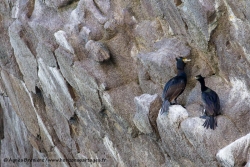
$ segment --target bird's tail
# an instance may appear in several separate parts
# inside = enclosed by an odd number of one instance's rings
[[[161,116],[164,112],[168,112],[170,104],[168,100],[164,100],[163,104],[162,102],[162,107],[160,112]]]
[[[215,117],[213,116],[206,116],[206,119],[203,125],[207,130],[210,126],[210,129],[214,129],[213,130],[215,129],[217,125],[217,121]]]

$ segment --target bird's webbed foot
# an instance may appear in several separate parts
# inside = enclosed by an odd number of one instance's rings
[[[205,114],[201,116],[200,117],[200,118],[205,119],[206,119],[207,116]]]

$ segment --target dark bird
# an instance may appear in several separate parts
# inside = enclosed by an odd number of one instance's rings
[[[214,130],[216,128],[217,124],[216,116],[221,114],[220,109],[220,101],[218,96],[216,92],[209,88],[205,86],[204,76],[203,78],[201,75],[198,75],[194,78],[200,82],[202,94],[202,99],[204,106],[204,115],[199,118],[201,118],[206,119],[203,125],[204,127],[208,129],[209,127]]]
[[[177,69],[178,71],[177,76],[174,77],[168,81],[165,85],[162,96],[163,103],[162,105],[161,114],[169,110],[168,109],[169,103],[171,104],[169,105],[177,104],[177,100],[178,96],[180,96],[184,90],[186,86],[187,81],[187,77],[185,72],[184,71],[185,63],[189,61],[191,61],[191,59],[180,57],[181,58],[176,58],[177,64]],[[175,103],[172,103],[173,99]]]

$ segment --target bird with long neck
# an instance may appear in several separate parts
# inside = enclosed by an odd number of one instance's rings
[[[177,99],[183,92],[186,86],[187,81],[187,77],[185,71],[184,72],[185,63],[192,60],[186,58],[180,57],[181,58],[176,58],[177,64],[177,71],[178,69],[177,76],[176,76],[171,79],[165,84],[164,89],[162,95],[163,104],[162,105],[161,114],[168,111],[168,106],[170,105],[177,104]],[[175,103],[172,103],[173,99]]]
[[[221,114],[220,109],[220,101],[218,96],[216,92],[211,89],[207,87],[206,88],[204,77],[200,76],[202,75],[198,75],[194,78],[199,81],[201,86],[201,92],[202,99],[204,106],[204,115],[200,118],[206,119],[203,125],[204,127],[208,129],[209,127],[214,130],[216,128],[217,124],[216,116]]]

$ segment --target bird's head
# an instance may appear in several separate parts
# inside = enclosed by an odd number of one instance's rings
[[[202,80],[204,80],[205,77],[200,76],[202,75],[198,75],[194,77],[196,78],[195,79],[199,81]]]
[[[191,59],[180,57],[177,59],[180,60],[184,62],[185,63],[189,62],[190,60],[191,62]]]
[[[176,58],[177,64],[177,69],[182,70],[184,69],[186,63],[192,60],[190,59],[184,58],[182,57],[178,57],[180,58]]]

